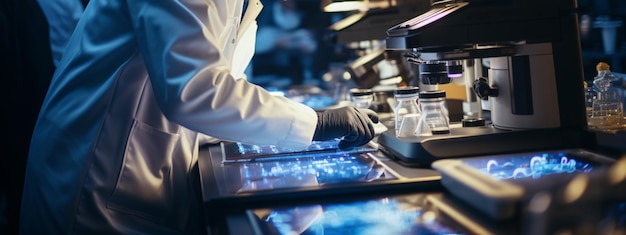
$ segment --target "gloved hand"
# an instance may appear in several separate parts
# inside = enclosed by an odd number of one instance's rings
[[[323,112],[318,112],[318,120],[316,129],[313,140],[320,141],[329,140],[343,137],[339,144],[339,149],[348,149],[354,147],[363,145],[370,141],[375,136],[375,131],[372,122],[378,123],[378,116],[373,110],[365,109],[360,109],[350,106],[340,108],[327,110]]]

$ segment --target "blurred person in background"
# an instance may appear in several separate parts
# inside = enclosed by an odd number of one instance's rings
[[[258,18],[259,29],[257,34],[256,51],[253,62],[253,70],[254,78],[269,76],[269,79],[289,79],[289,85],[299,85],[313,83],[316,75],[315,67],[316,52],[318,48],[318,33],[311,21],[315,21],[314,14],[312,10],[304,5],[307,1],[291,0],[272,0],[263,2],[267,5],[264,10]],[[318,12],[319,8],[312,8]]]

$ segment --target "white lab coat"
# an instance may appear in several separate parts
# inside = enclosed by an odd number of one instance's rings
[[[247,64],[252,52],[235,55],[235,45],[254,45],[255,20],[262,6],[259,0],[252,0],[241,22],[243,0],[91,0],[76,28],[52,81],[33,134],[25,181],[20,226],[22,234],[192,234],[202,221],[196,214],[203,209],[194,191],[192,168],[197,161],[199,133],[226,140],[255,144],[269,144],[302,149],[311,142],[318,117],[311,108],[285,98],[273,96],[263,89],[233,75],[242,74],[244,68],[233,63]],[[242,39],[247,34],[250,40]],[[230,70],[235,67],[242,71]]]

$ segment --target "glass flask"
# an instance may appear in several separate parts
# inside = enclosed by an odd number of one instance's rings
[[[620,99],[619,91],[615,88],[611,87],[611,83],[618,78],[611,72],[607,63],[601,62],[596,67],[598,74],[594,79],[593,83],[597,91],[597,96],[592,105],[591,116],[588,121],[589,126],[600,128],[613,128],[620,127],[624,118],[623,105]]]
[[[418,87],[403,87],[401,88],[397,88],[394,92],[394,96],[397,102],[397,105],[394,111],[395,117],[395,123],[396,137],[408,137],[415,136],[415,130],[419,121],[420,117],[420,109],[418,105],[419,89]]]
[[[586,82],[584,82],[585,96],[585,100],[586,114],[588,119],[591,118],[592,114],[593,102],[597,97],[597,92],[593,86],[593,84],[589,84]]]
[[[355,107],[360,108],[368,108],[372,105],[373,99],[373,91],[369,89],[360,89],[354,88],[349,90],[352,98],[352,102]]]
[[[416,131],[416,136],[428,136],[436,134],[446,134],[450,133],[449,122],[449,115],[446,102],[446,93],[442,90],[435,90],[433,91],[426,91],[418,93],[421,107],[421,116]]]

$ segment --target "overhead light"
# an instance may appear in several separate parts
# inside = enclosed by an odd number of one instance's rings
[[[384,8],[396,5],[396,0],[321,0],[322,8],[323,12],[336,12],[359,11],[366,11],[370,9],[377,8]]]

